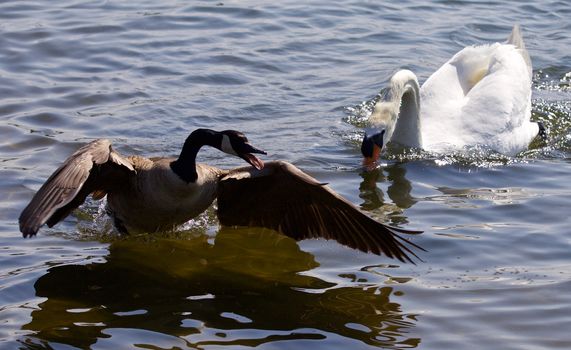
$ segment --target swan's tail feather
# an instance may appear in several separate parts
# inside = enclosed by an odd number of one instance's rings
[[[519,51],[527,65],[530,78],[532,77],[532,68],[531,59],[525,46],[521,32],[519,24],[515,24],[513,28],[511,33],[506,42],[515,46]]]

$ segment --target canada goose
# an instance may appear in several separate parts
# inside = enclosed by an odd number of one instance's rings
[[[107,195],[107,210],[119,232],[152,232],[173,229],[203,212],[218,198],[218,217],[222,225],[244,225],[271,228],[297,240],[322,237],[364,251],[412,262],[407,253],[417,256],[407,245],[420,249],[417,245],[402,238],[396,232],[410,234],[421,233],[386,226],[368,217],[324,184],[320,183],[291,164],[279,160],[265,164],[254,153],[267,154],[248,143],[247,139],[241,132],[229,130],[219,132],[206,129],[197,129],[189,135],[178,158],[165,158],[149,159],[138,156],[124,157],[114,151],[109,140],[100,139],[83,146],[69,157],[47,180],[20,215],[19,224],[24,237],[34,236],[44,223],[52,227],[85,201],[90,193],[94,199],[100,199]],[[240,157],[253,166],[227,171],[203,164],[196,164],[196,155],[203,145],[214,147],[226,153]]]
[[[407,147],[414,147],[432,151],[441,152],[452,149],[461,149],[466,146],[481,145],[505,154],[512,155],[526,148],[539,132],[544,132],[543,125],[530,121],[531,111],[531,86],[532,70],[531,61],[520,32],[520,27],[516,25],[506,43],[498,43],[466,47],[460,51],[428,78],[421,88],[414,73],[408,70],[400,70],[391,77],[387,92],[376,105],[369,119],[371,126],[366,132],[361,148],[365,165],[369,165],[378,159],[382,146],[392,142]]]

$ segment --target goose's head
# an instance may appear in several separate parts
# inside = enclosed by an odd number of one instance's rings
[[[188,183],[194,182],[198,179],[198,174],[196,170],[196,155],[203,146],[208,146],[216,148],[228,154],[240,157],[260,171],[264,166],[263,161],[256,157],[253,153],[265,154],[267,153],[252,146],[243,133],[234,130],[216,131],[208,129],[196,129],[187,137],[180,154],[178,158],[170,163],[171,169],[183,180]]]
[[[216,147],[225,153],[237,156],[243,159],[258,170],[262,169],[264,165],[263,161],[254,155],[254,153],[261,154],[267,154],[266,152],[256,148],[249,143],[248,140],[244,134],[238,131],[232,130],[226,130],[219,132],[222,136],[219,147]]]

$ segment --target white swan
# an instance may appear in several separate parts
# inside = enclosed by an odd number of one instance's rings
[[[531,61],[525,47],[518,25],[515,25],[506,43],[498,43],[466,47],[460,51],[428,78],[421,88],[414,73],[408,70],[400,70],[391,77],[386,95],[377,103],[369,119],[371,126],[366,132],[361,149],[367,165],[376,161],[384,144],[391,142],[407,147],[422,148],[429,151],[443,152],[475,145],[481,145],[507,155],[513,155],[526,148],[540,130],[538,123],[530,122],[531,110],[531,86],[532,72]]]

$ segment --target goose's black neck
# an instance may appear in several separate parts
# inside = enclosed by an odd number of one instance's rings
[[[219,132],[208,129],[197,129],[188,136],[177,160],[173,161],[170,165],[172,170],[182,179],[187,183],[196,182],[198,175],[196,169],[196,156],[201,147],[206,145],[217,148],[221,148],[222,136]]]

